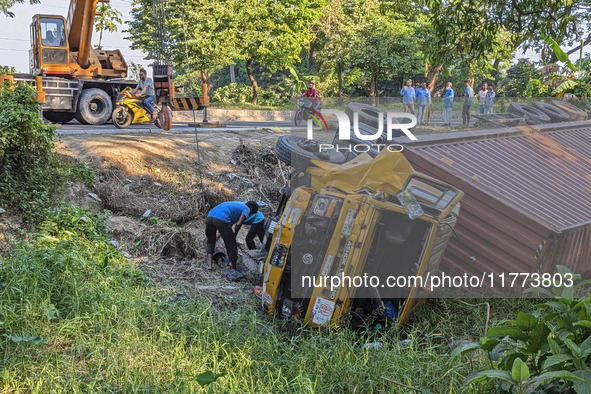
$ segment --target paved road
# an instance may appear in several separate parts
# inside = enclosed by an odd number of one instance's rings
[[[112,124],[107,124],[95,126],[83,125],[73,120],[72,122],[58,126],[58,130],[59,134],[98,134],[121,133],[135,133],[160,132],[163,131],[150,123],[131,125],[126,129],[118,129]],[[227,122],[225,127],[217,127],[213,128],[201,127],[196,128],[199,131],[211,131],[218,130],[222,131],[235,130],[257,130],[270,129],[272,130],[276,128],[287,131],[291,130],[292,123],[288,122],[274,122]],[[175,122],[172,129],[168,132],[179,133],[194,132],[195,128],[189,125],[185,122]]]
[[[117,129],[112,123],[95,126],[83,125],[73,120],[72,122],[61,125],[57,125],[59,134],[93,134],[138,133],[163,132],[152,123],[131,125],[125,129]],[[279,129],[283,131],[291,131],[295,128],[292,122],[269,121],[265,122],[242,122],[235,121],[231,122],[226,122],[225,127],[198,127],[197,131],[223,131],[266,130],[272,130]],[[195,131],[194,126],[189,126],[187,122],[173,122],[173,128],[168,132],[173,133],[186,133]],[[431,126],[441,127],[441,119],[432,119]],[[452,127],[461,126],[461,119],[452,119]],[[299,130],[306,130],[303,126]],[[449,128],[445,127],[444,130]]]

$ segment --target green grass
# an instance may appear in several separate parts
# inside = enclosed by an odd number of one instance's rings
[[[464,359],[451,360],[449,342],[453,339],[476,338],[483,332],[486,310],[460,305],[455,300],[429,300],[418,310],[404,330],[364,335],[347,330],[318,330],[274,320],[260,312],[260,301],[253,294],[241,310],[229,303],[224,306],[214,305],[206,298],[192,296],[172,302],[175,289],[159,287],[110,246],[104,232],[103,217],[65,207],[52,215],[35,235],[27,235],[0,259],[0,391],[5,392],[206,392],[407,392],[403,388],[382,380],[383,376],[410,386],[427,387],[437,392],[460,392],[466,375],[485,366],[485,360],[476,358],[472,365]],[[523,302],[494,300],[492,320],[499,320],[514,315],[517,309],[528,306]],[[225,374],[209,387],[199,387],[196,376],[207,371]],[[362,349],[363,343],[381,341],[384,348],[370,350]],[[408,346],[400,346],[399,339],[410,339]]]

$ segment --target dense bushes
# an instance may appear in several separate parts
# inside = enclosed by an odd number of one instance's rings
[[[230,104],[244,104],[252,102],[252,87],[242,83],[228,83],[230,84],[218,88],[214,90],[212,100],[215,103]],[[258,106],[279,107],[289,107],[290,103],[290,98],[274,90],[259,89]]]
[[[476,351],[485,352],[493,369],[477,372],[467,378],[466,383],[483,384],[480,388],[489,391],[496,384],[496,393],[560,393],[565,392],[587,393],[591,392],[591,297],[589,297],[589,281],[558,287],[551,292],[542,288],[533,288],[547,300],[531,313],[519,312],[514,320],[506,320],[488,330],[487,336],[476,342],[463,345],[455,350],[452,355],[464,354]],[[574,275],[565,267],[559,266],[558,271],[565,278],[580,279],[580,275]],[[575,298],[576,293],[581,293],[585,297]]]
[[[43,211],[50,201],[58,186],[62,183],[63,171],[58,159],[52,151],[56,135],[55,127],[44,125],[39,118],[39,112],[35,91],[30,87],[22,83],[15,85],[5,84],[0,89],[0,204],[19,210],[27,220],[39,220],[43,215]]]

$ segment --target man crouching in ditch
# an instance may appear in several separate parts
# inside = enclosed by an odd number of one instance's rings
[[[232,269],[236,269],[236,265],[238,258],[238,254],[236,237],[242,225],[248,216],[252,215],[258,212],[258,204],[252,200],[245,203],[240,201],[224,202],[214,207],[208,214],[206,220],[207,256],[208,269],[212,270],[213,255],[215,248],[216,241],[222,236],[229,260]],[[233,230],[231,225],[235,225]],[[218,236],[217,232],[221,233]]]

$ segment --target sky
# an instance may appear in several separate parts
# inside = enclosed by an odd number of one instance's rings
[[[27,73],[29,69],[29,50],[30,46],[29,35],[29,27],[33,14],[56,14],[66,17],[70,0],[41,0],[40,4],[30,5],[27,0],[24,4],[17,4],[11,10],[15,15],[14,19],[0,15],[0,65],[13,66],[20,72]],[[128,34],[121,31],[127,29],[127,23],[131,18],[130,13],[132,0],[111,0],[110,5],[123,13],[123,24],[119,27],[119,31],[114,33],[103,32],[103,49],[120,49],[128,62],[132,61],[146,67],[150,62],[144,59],[144,54],[140,51],[130,49],[130,42],[124,38]],[[521,58],[526,58],[536,61],[540,60],[539,54],[529,50],[525,55],[518,51],[514,60]],[[99,33],[93,32],[93,46],[98,44]],[[591,53],[591,44],[584,49],[584,53]]]
[[[0,65],[9,66],[14,66],[18,72],[29,73],[29,57],[30,39],[29,28],[33,15],[40,14],[60,15],[66,17],[70,0],[41,0],[40,4],[30,5],[27,0],[25,4],[17,4],[11,10],[15,15],[14,19],[0,14]],[[127,62],[131,61],[146,66],[151,62],[144,60],[144,54],[140,51],[130,49],[131,42],[123,38],[128,34],[121,31],[127,28],[126,22],[130,20],[131,0],[111,0],[110,5],[120,11],[123,15],[123,24],[119,26],[119,31],[114,33],[104,31],[102,43],[104,49],[120,49]],[[99,33],[93,31],[93,46],[98,45]]]

